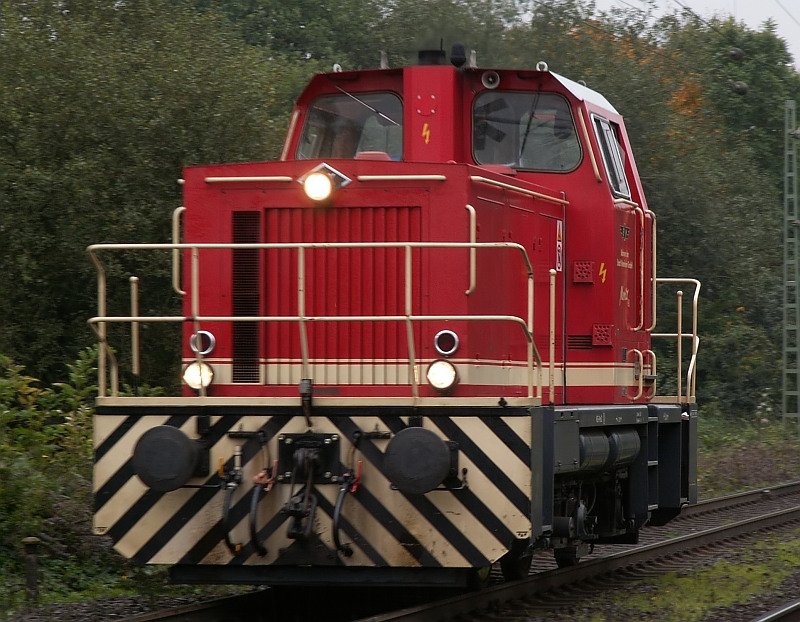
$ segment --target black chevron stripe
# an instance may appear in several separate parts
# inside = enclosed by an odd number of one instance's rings
[[[130,457],[105,483],[94,495],[94,511],[98,512],[113,495],[135,475],[131,463]],[[186,423],[188,416],[172,416],[163,424],[175,427],[180,427]],[[139,417],[129,417],[127,421],[134,423],[138,421]],[[130,449],[132,455],[133,448]]]
[[[259,531],[259,537],[262,543],[263,543],[288,520],[288,516],[278,511]],[[246,560],[256,553],[255,548],[251,542],[247,542],[243,547],[239,554],[233,558],[230,564],[237,565],[243,564]],[[213,530],[206,535],[210,539],[216,536],[216,540],[211,542],[211,549],[223,540],[223,536],[221,524],[217,524],[217,530]],[[202,561],[202,557],[197,559],[187,555],[178,563],[185,564],[198,564]]]
[[[458,441],[460,448],[469,458],[494,484],[512,503],[523,515],[530,516],[531,502],[529,498],[501,469],[497,463],[486,455],[481,448],[458,427],[451,418],[429,418],[449,439]]]
[[[193,517],[218,494],[224,494],[221,488],[215,487],[209,488],[201,488],[177,510],[139,550],[133,558],[144,564],[150,559]],[[286,416],[272,417],[262,428],[266,441],[270,439],[289,422],[290,417]],[[246,439],[242,446],[242,467],[261,452],[261,446],[256,438]],[[249,495],[245,495],[231,510],[234,521],[240,520],[249,510]],[[220,516],[219,521],[210,528],[209,532],[214,532],[216,539],[201,537],[200,541],[211,544],[212,549],[224,536]],[[213,446],[239,420],[237,416],[230,425],[223,426],[222,433],[208,446]],[[216,474],[208,480],[206,484],[219,484],[219,478]],[[224,465],[226,471],[233,468],[233,456]],[[230,418],[224,417],[217,425]],[[209,434],[209,440],[214,430],[215,426]],[[210,550],[209,548],[202,556]]]
[[[408,495],[396,490],[396,494],[401,495],[437,529],[446,539],[467,561],[471,565],[475,567],[489,566],[489,561],[461,531],[445,516],[438,509],[434,504],[422,495]],[[370,440],[362,438],[358,448],[361,453],[370,461],[375,468],[385,475],[383,468],[383,454]],[[330,420],[349,438],[353,438],[353,433],[360,431],[351,419],[344,417],[331,417]]]
[[[366,511],[370,513],[373,517],[421,566],[430,567],[441,567],[441,564],[406,528],[369,490],[363,483],[354,497]]]
[[[456,497],[487,530],[494,534],[497,539],[506,547],[510,546],[516,536],[491,509],[486,506],[468,487],[464,489],[451,491]],[[398,417],[384,417],[380,419],[396,434],[405,427],[403,421]],[[461,441],[462,433],[459,428],[459,436],[448,435],[448,439]],[[529,515],[526,510],[525,515]]]
[[[480,417],[480,419],[526,466],[530,467],[530,447],[527,442],[518,435],[502,418],[496,417]]]
[[[139,420],[139,417],[127,416],[122,422],[106,439],[95,448],[94,453],[94,462],[96,463],[105,456],[105,455]]]
[[[135,525],[141,520],[145,513],[151,509],[164,495],[170,493],[162,493],[148,490],[140,499],[136,501],[116,523],[108,530],[107,534],[115,543],[119,540]],[[226,417],[221,419],[209,429],[205,439],[210,448],[215,444],[239,421],[240,417]],[[215,474],[205,483],[210,484],[219,483],[219,477]],[[198,494],[207,491],[213,489],[199,489]],[[137,562],[140,557],[136,556]]]

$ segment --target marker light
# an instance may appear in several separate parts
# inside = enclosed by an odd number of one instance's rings
[[[199,362],[195,361],[187,366],[183,373],[183,379],[189,387],[195,390],[199,390],[209,386],[213,380],[214,374],[212,367],[204,362]]]
[[[454,331],[446,329],[438,332],[434,338],[434,345],[437,352],[443,356],[450,356],[456,352],[459,346],[459,340],[458,336]]]
[[[195,353],[206,356],[212,353],[216,345],[216,338],[210,331],[200,330],[190,336],[189,341],[189,348]]]
[[[333,182],[330,176],[326,172],[318,171],[308,175],[303,182],[303,187],[306,194],[310,199],[316,202],[320,202],[328,200],[331,196],[333,192]]]
[[[428,368],[426,375],[428,381],[432,387],[439,391],[444,392],[454,387],[458,380],[458,375],[455,366],[448,361],[440,359],[432,362]]]

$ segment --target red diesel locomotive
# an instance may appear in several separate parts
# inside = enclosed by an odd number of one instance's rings
[[[111,537],[118,552],[141,563],[170,564],[174,580],[198,582],[463,585],[497,561],[508,579],[526,575],[534,548],[552,548],[559,565],[574,564],[594,543],[635,541],[643,524],[663,524],[696,499],[696,429],[697,281],[656,277],[656,217],[647,205],[622,118],[603,96],[538,64],[535,69],[484,69],[455,45],[449,65],[440,51],[422,55],[419,66],[336,72],[314,76],[294,107],[280,161],[188,167],[183,174],[184,206],[175,211],[173,244],[106,244],[89,247],[98,270],[99,312],[91,321],[100,338],[99,393],[95,418],[94,531]],[[183,390],[178,396],[121,395],[112,335],[130,334],[132,374],[139,374],[139,326],[159,321],[183,325]],[[111,253],[172,251],[174,288],[184,300],[181,315],[152,317],[140,315],[138,279],[130,277],[131,307],[125,315],[108,312],[104,259]],[[669,362],[671,397],[657,394],[655,340],[663,337],[677,362]],[[668,295],[672,332],[656,333],[657,290]]]

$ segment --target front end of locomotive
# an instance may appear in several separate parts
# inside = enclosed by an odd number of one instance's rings
[[[183,395],[172,397],[122,396],[112,382],[102,390],[95,419],[95,532],[111,537],[120,553],[141,563],[169,564],[177,581],[326,584],[370,583],[463,586],[510,551],[521,552],[544,528],[531,519],[537,482],[531,475],[531,441],[541,417],[541,381],[529,317],[530,261],[515,243],[475,244],[475,224],[465,199],[459,206],[453,199],[469,183],[466,165],[415,165],[366,160],[274,163],[187,169],[184,181],[186,210],[176,214],[183,241],[173,246],[180,254],[175,286],[185,297],[184,314],[170,319],[184,326]],[[506,280],[520,295],[510,300],[494,300],[487,275],[473,266],[476,261],[507,266]],[[320,171],[334,181],[336,195],[319,207],[307,196],[305,180]],[[489,335],[510,353],[478,353],[473,349]],[[105,331],[112,319],[98,322]]]

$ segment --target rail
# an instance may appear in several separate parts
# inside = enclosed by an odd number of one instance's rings
[[[193,322],[193,334],[198,334],[201,322],[293,322],[298,324],[303,373],[309,374],[310,360],[306,327],[309,322],[401,322],[406,324],[409,374],[413,398],[419,398],[419,384],[417,380],[414,324],[427,321],[463,321],[508,322],[519,326],[527,344],[527,392],[529,398],[542,398],[542,360],[533,338],[534,296],[534,273],[527,251],[521,244],[507,242],[365,242],[343,243],[205,243],[193,244],[172,242],[148,244],[96,244],[88,247],[87,251],[97,271],[98,314],[88,321],[97,334],[100,347],[98,366],[98,395],[105,396],[110,388],[111,396],[119,395],[119,366],[108,341],[108,325],[118,323],[129,324],[136,338],[132,340],[132,360],[138,362],[138,328],[141,323],[174,323]],[[476,315],[419,315],[413,313],[412,302],[413,265],[412,254],[415,249],[469,249],[470,253],[490,249],[511,249],[519,252],[525,269],[527,282],[527,318],[511,315],[494,314]],[[318,249],[403,249],[405,256],[404,281],[404,315],[309,315],[305,313],[306,302],[305,279],[306,252]],[[199,286],[200,280],[200,251],[211,250],[280,250],[297,252],[297,292],[298,314],[283,316],[239,316],[201,315],[200,310]],[[100,251],[170,251],[176,256],[187,250],[190,257],[190,315],[156,316],[141,316],[138,310],[138,288],[132,283],[131,289],[132,303],[130,316],[108,315],[106,271],[99,257]],[[196,360],[203,361],[204,353],[197,347]],[[173,281],[175,291],[183,292],[181,283]]]
[[[701,284],[698,280],[687,278],[655,278],[656,284],[689,285],[694,288],[691,300],[691,332],[683,332],[683,290],[676,291],[677,323],[677,330],[673,333],[651,333],[652,338],[667,339],[674,339],[676,346],[676,375],[677,399],[685,398],[686,403],[694,402],[696,398],[697,355],[700,341],[698,334],[698,304]],[[691,350],[684,383],[683,362],[683,339],[691,339]]]

